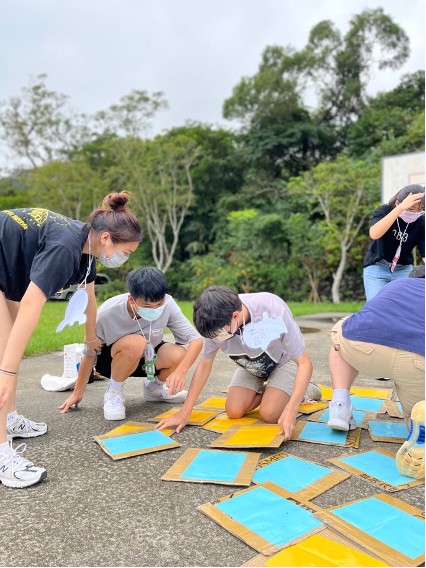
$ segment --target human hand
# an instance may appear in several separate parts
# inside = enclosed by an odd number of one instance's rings
[[[169,417],[161,420],[155,427],[156,430],[161,430],[165,428],[175,428],[178,434],[188,422],[189,416],[185,411],[185,413],[181,410]]]
[[[85,340],[84,342],[86,346],[86,350],[87,352],[91,351],[90,355],[95,354],[100,354],[101,351],[104,344],[104,341],[97,337],[94,339],[89,341]]]
[[[398,203],[397,208],[401,211],[405,211],[409,210],[413,208],[416,210],[418,205],[421,204],[422,199],[424,199],[425,193],[410,193],[403,201]]]
[[[173,395],[184,389],[186,376],[185,373],[175,370],[168,376],[166,380],[166,384],[169,390],[168,394]]]
[[[12,376],[0,373],[0,409],[7,402],[16,387],[17,381],[17,375]]]
[[[62,413],[66,413],[73,405],[77,408],[79,403],[80,403],[83,398],[83,395],[75,392],[73,392],[65,401],[59,408],[61,412]]]
[[[291,437],[295,427],[297,410],[293,410],[287,407],[286,407],[282,413],[278,421],[278,425],[280,426],[280,434],[284,435],[284,440],[288,441]]]

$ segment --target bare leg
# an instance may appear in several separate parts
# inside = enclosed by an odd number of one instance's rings
[[[226,400],[225,409],[230,419],[231,418],[240,418],[258,406],[262,399],[263,393],[257,393],[256,391],[243,387],[235,386],[230,388]]]
[[[266,422],[276,424],[290,398],[288,394],[281,390],[274,387],[267,387],[260,403],[260,417]]]
[[[140,360],[143,355],[144,350],[146,346],[146,339],[139,335],[134,334],[132,335],[124,336],[114,343],[111,350],[112,361],[111,366],[111,377],[118,382],[124,382],[135,370],[139,364]]]
[[[341,352],[335,350],[333,346],[330,348],[329,361],[329,366],[332,384],[333,389],[345,389],[349,390],[358,374],[358,371],[348,363],[345,360],[340,353]]]
[[[186,349],[182,346],[170,343],[166,343],[158,349],[155,366],[158,372],[158,378],[161,382],[165,382],[167,378],[178,366],[180,364],[186,353]]]
[[[0,292],[0,362],[1,364],[8,340],[19,306],[16,302],[11,302],[6,299],[3,293]],[[7,377],[2,375],[1,380],[15,381],[15,388],[8,401],[0,410],[0,443],[5,443],[7,439],[6,434],[6,423],[8,413],[14,411],[16,407],[16,385],[17,379],[13,377]]]

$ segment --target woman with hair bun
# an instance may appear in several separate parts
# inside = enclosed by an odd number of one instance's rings
[[[25,208],[0,211],[0,483],[10,487],[27,487],[40,481],[48,475],[44,468],[37,467],[21,456],[26,444],[13,448],[12,439],[16,437],[25,438],[40,436],[47,431],[47,424],[34,422],[16,412],[16,391],[19,367],[27,345],[38,322],[43,305],[59,289],[78,283],[83,295],[83,306],[87,303],[85,329],[85,342],[91,349],[98,350],[103,344],[96,336],[96,301],[94,287],[96,272],[96,258],[104,267],[113,268],[122,265],[136,249],[142,238],[141,226],[136,217],[126,208],[130,195],[124,191],[110,194],[104,198],[102,205],[91,213],[88,223],[74,220],[46,209],[36,208]]]
[[[388,203],[377,208],[372,215],[369,234],[371,238],[370,244],[364,260],[364,270],[363,275],[365,292],[367,301],[371,299],[389,282],[408,275],[413,270],[413,251],[416,245],[424,262],[425,254],[425,232],[424,217],[425,199],[424,186],[417,184],[412,184],[404,187],[397,192]]]

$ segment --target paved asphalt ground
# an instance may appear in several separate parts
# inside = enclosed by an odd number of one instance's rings
[[[169,482],[159,479],[188,447],[206,448],[219,434],[190,426],[174,437],[183,445],[178,448],[114,462],[93,440],[93,436],[107,432],[120,423],[104,421],[102,403],[107,381],[97,381],[87,387],[85,399],[78,410],[61,415],[57,409],[68,393],[45,392],[39,384],[43,373],[62,374],[62,359],[58,352],[44,356],[25,359],[21,366],[18,410],[33,419],[47,422],[49,427],[47,435],[27,441],[27,454],[36,464],[44,466],[48,472],[47,480],[30,488],[18,490],[0,486],[0,566],[208,566],[213,567],[240,566],[258,553],[197,510],[198,505],[229,495],[238,488],[223,485]],[[332,320],[324,316],[297,318],[300,326],[316,330],[305,333],[306,345],[314,364],[314,381],[329,385],[328,363],[329,337]],[[383,492],[370,482],[352,476],[312,501],[320,506],[327,507]],[[140,379],[130,378],[126,387],[127,420],[144,421],[168,409],[169,405],[162,403],[143,403]],[[280,450],[327,465],[326,459],[351,452],[341,447],[291,441],[282,445]],[[227,387],[234,365],[227,357],[220,355],[216,360],[212,374],[199,402],[211,396],[223,396],[222,391]],[[424,485],[396,492],[393,496],[424,509]],[[382,447],[395,451],[400,447],[395,444],[372,442],[367,431],[362,430],[360,450]],[[356,385],[389,389],[394,384],[360,376]],[[277,449],[266,449],[261,457],[275,453]]]

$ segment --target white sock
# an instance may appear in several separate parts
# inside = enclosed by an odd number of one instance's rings
[[[110,378],[110,381],[109,390],[112,391],[120,393],[122,391],[123,383],[124,382],[120,382],[113,380],[115,379]]]
[[[4,453],[12,451],[11,450],[9,443],[10,442],[5,442],[0,444],[0,453]]]
[[[333,390],[332,401],[330,402],[337,403],[342,403],[348,406],[350,405],[349,393],[349,389],[335,389]]]
[[[18,414],[16,410],[7,415],[7,426],[9,426],[18,416]]]

